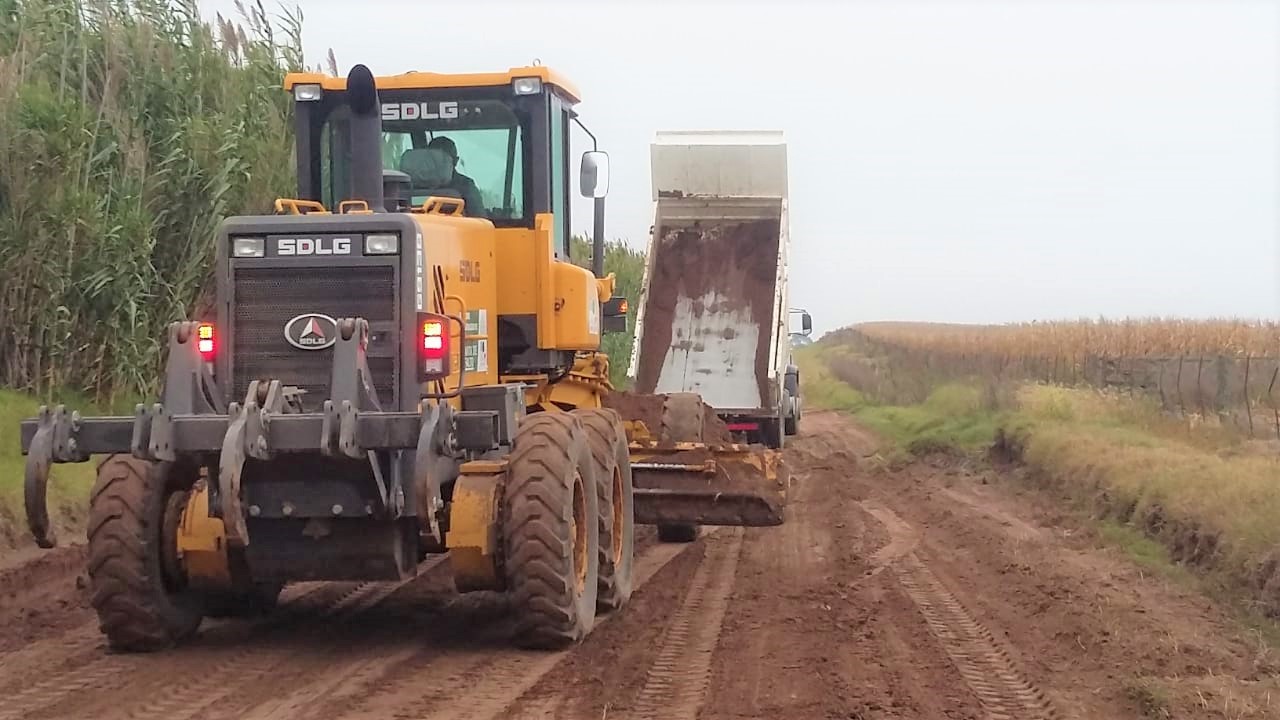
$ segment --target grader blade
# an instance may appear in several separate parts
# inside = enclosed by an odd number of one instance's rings
[[[711,446],[693,443],[679,443],[663,447],[656,444],[632,443],[630,448],[633,477],[635,523],[657,525],[676,524],[745,526],[771,526],[783,523],[789,480],[780,452],[744,445]]]

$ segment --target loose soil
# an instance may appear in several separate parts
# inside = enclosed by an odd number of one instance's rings
[[[700,312],[702,299],[714,291],[719,300],[715,311],[747,310],[761,328],[754,361],[761,399],[771,397],[767,387],[770,337],[772,329],[779,244],[780,221],[773,219],[736,223],[697,223],[691,228],[657,228],[653,259],[644,309],[644,330],[641,342],[636,387],[641,393],[651,393],[656,387],[664,360],[673,343],[698,343],[700,338],[680,336],[686,330],[673,327],[674,315],[680,296],[694,301],[695,313]],[[715,332],[732,332],[732,329],[717,328]]]
[[[1117,552],[1098,549],[1090,534],[1041,494],[1026,494],[1003,473],[950,460],[916,463],[898,471],[871,471],[857,462],[875,450],[870,437],[842,416],[811,412],[786,452],[794,480],[787,522],[778,527],[705,529],[693,544],[660,544],[649,527],[638,532],[636,593],[623,611],[602,618],[583,644],[551,654],[512,650],[506,603],[498,594],[456,595],[443,558],[423,566],[420,577],[407,583],[302,583],[286,589],[280,610],[265,619],[206,622],[194,642],[162,654],[138,656],[108,654],[77,580],[76,549],[0,569],[7,588],[0,600],[0,718],[250,718],[679,719],[722,720],[763,717],[859,719],[1116,718],[1256,719],[1280,717],[1277,658],[1271,645],[1194,591],[1142,569]]]
[[[661,441],[670,439],[662,436],[662,424],[663,408],[667,395],[663,394],[647,394],[619,391],[613,391],[604,396],[602,403],[604,407],[616,410],[623,420],[641,421],[649,431]],[[702,403],[702,436],[705,443],[729,443],[733,441],[732,433],[711,407]]]

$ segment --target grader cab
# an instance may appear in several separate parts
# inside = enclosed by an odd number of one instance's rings
[[[458,590],[499,590],[511,594],[522,646],[555,649],[583,638],[597,614],[624,606],[630,593],[635,522],[760,525],[780,524],[787,483],[776,452],[743,446],[680,442],[669,431],[607,409],[609,358],[599,352],[602,333],[625,328],[625,304],[601,269],[601,217],[597,217],[593,273],[570,262],[570,161],[577,92],[546,66],[467,76],[414,73],[376,78],[362,65],[343,78],[291,73],[284,83],[295,102],[298,198],[277,200],[273,215],[228,218],[217,237],[216,306],[212,315],[170,325],[162,397],[128,417],[84,417],[61,406],[43,408],[22,426],[28,523],[40,546],[55,545],[44,501],[51,463],[100,461],[90,503],[88,549],[92,601],[112,648],[150,652],[192,636],[205,615],[242,615],[271,606],[285,582],[308,580],[403,580],[429,555],[448,551]],[[593,148],[582,155],[580,188],[601,214],[608,183],[607,156]]]

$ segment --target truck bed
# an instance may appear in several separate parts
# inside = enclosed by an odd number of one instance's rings
[[[659,198],[637,328],[638,341],[632,366],[638,393],[696,392],[717,412],[751,413],[776,408],[775,386],[778,320],[786,315],[781,289],[784,266],[785,199],[777,198],[665,198]]]

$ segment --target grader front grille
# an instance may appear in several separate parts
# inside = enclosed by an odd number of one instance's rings
[[[251,381],[275,379],[304,389],[303,406],[306,411],[318,411],[330,394],[333,349],[300,350],[287,343],[283,328],[293,318],[306,313],[321,313],[334,318],[363,317],[370,323],[368,363],[379,401],[387,408],[398,402],[399,355],[397,350],[398,304],[397,272],[394,265],[367,265],[359,266],[311,267],[301,271],[295,267],[242,267],[235,269],[232,278],[234,289],[231,311],[233,346],[230,350],[233,376],[231,399],[241,400]]]

